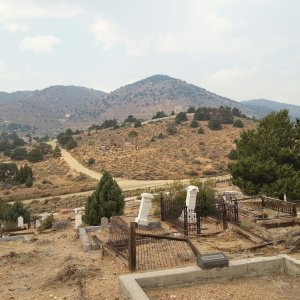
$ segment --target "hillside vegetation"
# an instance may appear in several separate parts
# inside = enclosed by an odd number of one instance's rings
[[[222,124],[222,130],[212,130],[208,128],[208,121],[197,121],[197,127],[190,126],[193,120],[193,115],[189,115],[187,121],[181,121],[180,124],[176,124],[173,119],[159,121],[146,124],[141,127],[135,128],[131,125],[114,129],[105,129],[87,132],[74,136],[78,145],[75,149],[71,150],[72,154],[85,165],[97,171],[101,171],[104,169],[112,173],[114,177],[122,177],[130,179],[143,179],[147,180],[158,179],[178,179],[190,177],[196,177],[228,173],[227,166],[229,161],[228,156],[229,152],[234,148],[234,139],[238,138],[242,130],[246,129],[255,128],[256,124],[252,121],[243,119],[244,128],[235,127],[231,124]]]

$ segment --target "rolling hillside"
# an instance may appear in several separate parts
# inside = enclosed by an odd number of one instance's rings
[[[290,114],[291,118],[300,118],[300,106],[291,104],[281,103],[274,101],[263,99],[256,99],[252,100],[242,101],[241,103],[252,109],[253,109],[258,113],[260,117],[262,117],[269,113],[273,111],[278,111],[284,109],[288,109]]]
[[[52,133],[63,129],[67,127],[84,127],[87,122],[94,122],[98,120],[98,114],[96,117],[85,108],[90,107],[92,103],[99,100],[106,93],[99,91],[82,87],[70,86],[53,86],[42,90],[30,91],[25,91],[10,93],[0,92],[0,119],[7,122],[29,125],[37,128],[42,132]]]

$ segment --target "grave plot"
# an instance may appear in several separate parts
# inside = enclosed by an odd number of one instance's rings
[[[277,275],[271,276],[267,276],[243,279],[237,279],[223,282],[203,283],[194,282],[193,284],[177,285],[145,290],[146,293],[150,300],[159,299],[169,300],[172,299],[186,299],[187,294],[189,300],[196,300],[201,299],[205,300],[214,299],[228,299],[237,300],[244,299],[246,300],[261,299],[266,295],[266,290],[269,299],[298,299],[300,291],[300,276],[282,275]]]

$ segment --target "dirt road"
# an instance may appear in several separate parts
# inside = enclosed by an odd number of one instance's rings
[[[123,190],[128,190],[142,188],[158,186],[162,186],[173,182],[173,180],[132,180],[121,178],[115,178],[118,183]],[[76,170],[74,171],[80,172],[97,180],[101,178],[102,174],[87,168],[83,165],[77,160],[67,151],[65,149],[61,149],[62,158],[66,161],[70,168]],[[56,146],[56,140],[53,140],[48,143],[51,144],[53,148],[54,147]],[[188,183],[190,179],[183,179],[185,180],[180,180],[184,183]],[[217,176],[213,178],[218,178],[218,176]],[[221,176],[224,178],[227,176]],[[231,175],[227,175],[228,177]],[[205,180],[207,179],[202,179]]]

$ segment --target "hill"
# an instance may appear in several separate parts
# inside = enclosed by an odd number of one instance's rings
[[[106,93],[99,91],[82,87],[72,86],[52,86],[43,90],[29,91],[24,91],[9,93],[0,92],[0,118],[9,123],[25,124],[37,128],[43,132],[52,133],[68,127],[84,127],[86,123],[98,121],[98,116],[94,117],[86,108],[91,106],[93,102],[98,101]]]
[[[90,158],[95,159],[95,163],[88,167],[100,172],[104,169],[111,171],[114,177],[120,177],[130,179],[150,180],[169,179],[180,179],[192,177],[199,177],[211,175],[219,175],[227,173],[228,154],[234,147],[234,139],[239,137],[240,133],[243,129],[234,127],[232,124],[224,125],[222,130],[215,131],[211,130],[207,127],[207,121],[197,122],[204,130],[204,134],[198,134],[199,127],[191,129],[190,125],[193,115],[189,115],[189,120],[179,125],[174,125],[174,118],[146,124],[139,128],[134,128],[130,125],[126,127],[121,127],[117,129],[102,129],[104,130],[86,132],[82,134],[73,136],[77,139],[78,146],[70,152],[82,163],[87,166]],[[252,121],[243,119],[245,125],[244,129],[255,128],[256,124]],[[176,126],[177,131],[170,135],[168,128],[171,125]],[[132,131],[136,132],[136,135],[132,134]]]
[[[250,108],[254,109],[259,115],[261,117],[262,117],[269,113],[273,111],[278,111],[284,109],[288,109],[290,117],[294,119],[296,118],[300,118],[300,106],[296,105],[288,104],[265,99],[253,99],[255,100],[250,100],[242,101],[240,102]]]
[[[101,120],[115,118],[119,120],[124,120],[130,113],[136,117],[147,120],[151,118],[157,111],[163,111],[168,114],[172,112],[186,111],[189,106],[201,107],[199,106],[215,107],[226,106],[239,108],[243,113],[255,115],[254,111],[246,107],[240,103],[225,97],[219,96],[204,89],[181,80],[164,75],[155,75],[122,87],[112,92],[101,99],[95,106],[95,111],[101,111]]]

